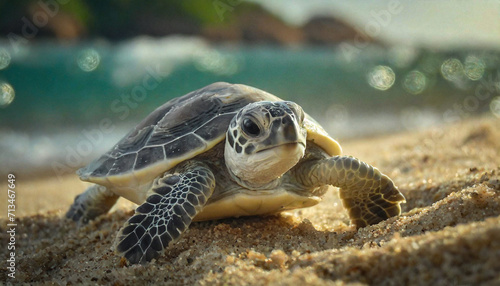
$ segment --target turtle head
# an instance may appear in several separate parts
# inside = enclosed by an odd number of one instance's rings
[[[302,126],[305,115],[301,107],[295,103],[287,101],[272,102],[262,101],[249,104],[238,112],[231,122],[227,132],[225,147],[225,159],[227,168],[231,174],[241,181],[252,186],[262,186],[281,176],[297,163],[304,155],[306,144],[307,130]]]

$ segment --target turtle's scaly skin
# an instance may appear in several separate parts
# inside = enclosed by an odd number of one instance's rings
[[[400,203],[405,202],[405,198],[398,190],[391,179],[385,175],[381,174],[379,170],[353,157],[347,156],[336,156],[324,160],[308,162],[300,166],[297,172],[297,176],[303,184],[310,186],[334,185],[340,188],[339,194],[344,206],[348,211],[352,223],[358,228],[375,224],[381,221],[400,214],[401,210]]]
[[[116,251],[124,256],[131,263],[144,263],[157,257],[162,250],[166,248],[169,244],[178,240],[182,232],[186,230],[195,216],[203,207],[211,196],[215,186],[215,179],[210,169],[203,164],[193,164],[187,163],[180,171],[179,175],[168,174],[155,181],[150,194],[144,204],[137,208],[134,215],[125,224],[118,234],[116,241]]]
[[[92,185],[83,193],[79,195],[75,198],[74,202],[71,207],[66,214],[66,217],[78,222],[81,224],[84,224],[100,215],[107,213],[113,206],[116,202],[118,200],[119,196],[112,192],[107,189],[106,187],[98,185]]]

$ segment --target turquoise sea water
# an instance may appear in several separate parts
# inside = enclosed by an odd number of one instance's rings
[[[500,109],[495,104],[500,93],[500,53],[481,51],[434,52],[405,47],[392,48],[371,46],[361,48],[345,45],[334,47],[213,46],[197,38],[170,37],[162,39],[141,38],[118,44],[97,41],[92,43],[63,45],[48,42],[24,46],[15,52],[8,42],[0,42],[0,82],[2,93],[0,100],[0,148],[1,173],[20,170],[30,172],[49,167],[65,166],[68,170],[83,165],[113,145],[137,122],[158,106],[170,99],[217,81],[248,84],[270,92],[284,99],[295,101],[322,124],[333,137],[343,139],[416,128],[462,119],[484,112],[500,113]],[[15,95],[13,99],[9,95],[13,89]]]

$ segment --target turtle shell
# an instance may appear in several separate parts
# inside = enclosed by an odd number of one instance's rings
[[[240,109],[252,102],[261,101],[280,101],[278,97],[258,89],[244,85],[223,83],[215,83],[205,87],[169,101],[155,110],[143,120],[110,150],[87,166],[78,170],[77,173],[82,180],[109,186],[129,186],[151,181],[160,174],[180,163],[208,150],[223,140],[231,120]]]
[[[212,148],[225,139],[225,135],[231,120],[239,110],[250,103],[258,101],[278,101],[282,99],[263,91],[246,85],[221,83],[212,84],[178,98],[172,99],[155,110],[133,129],[110,150],[87,166],[78,170],[77,173],[82,180],[113,187],[131,187],[150,182],[160,174],[172,168],[181,162],[192,158]],[[339,155],[340,147],[313,119],[307,116],[305,124],[308,131],[308,138],[315,141],[331,155]]]

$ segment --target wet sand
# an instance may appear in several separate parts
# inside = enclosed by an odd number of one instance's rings
[[[334,188],[320,204],[314,207],[267,217],[253,217],[194,223],[178,242],[170,246],[160,258],[146,265],[125,266],[123,261],[113,253],[112,246],[117,231],[133,212],[133,204],[121,199],[114,211],[79,229],[75,224],[62,218],[75,196],[84,190],[86,185],[78,180],[77,176],[30,178],[17,173],[16,228],[16,268],[15,279],[8,277],[5,266],[0,273],[0,280],[8,283],[51,284],[99,284],[132,285],[156,284],[189,285],[197,284],[316,285],[373,284],[396,285],[500,285],[500,119],[486,117],[420,131],[341,142],[346,154],[353,155],[377,167],[392,178],[407,200],[401,216],[356,231],[351,225]],[[0,252],[3,261],[9,257],[6,212],[0,213],[2,246]],[[7,197],[0,201],[0,209],[6,209]]]

